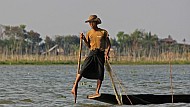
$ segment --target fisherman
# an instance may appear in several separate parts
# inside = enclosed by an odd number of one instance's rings
[[[87,58],[85,59],[80,71],[79,72],[76,77],[76,79],[71,92],[74,96],[75,100],[75,104],[76,102],[77,93],[78,83],[82,77],[89,79],[96,79],[97,81],[97,86],[95,94],[87,96],[90,98],[92,98],[99,97],[100,95],[99,91],[101,87],[102,82],[104,78],[104,66],[105,60],[108,60],[109,58],[109,53],[111,45],[110,43],[109,36],[108,32],[106,30],[102,29],[97,26],[99,24],[101,24],[101,22],[100,18],[97,17],[97,15],[90,15],[87,21],[84,22],[89,24],[91,28],[86,34],[86,38],[83,33],[80,33],[80,38],[84,41],[86,45],[90,50],[90,52]]]

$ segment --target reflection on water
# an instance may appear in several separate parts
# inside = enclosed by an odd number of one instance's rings
[[[77,66],[65,65],[38,66],[30,65],[16,65],[12,66],[4,65],[0,65],[0,106],[6,106],[4,107],[15,106],[19,107],[22,106],[44,107],[67,106],[73,106],[77,107],[84,106],[101,106],[103,107],[112,105],[92,100],[87,99],[86,96],[95,92],[96,85],[96,81],[92,80],[88,80],[83,78],[79,84],[77,104],[73,104],[73,97],[70,92],[76,75]],[[124,84],[127,89],[127,94],[170,94],[169,65],[143,65],[133,66],[123,65],[121,66],[115,65],[112,66],[113,70]],[[172,65],[173,76],[174,94],[190,94],[189,85],[190,87],[190,65]],[[101,92],[106,93],[114,93],[107,73],[105,73],[105,79],[102,85]],[[171,106],[171,104],[163,104],[159,105],[147,105],[151,107],[154,106]],[[190,104],[179,103],[174,106],[190,106]],[[140,107],[141,105],[135,105]]]

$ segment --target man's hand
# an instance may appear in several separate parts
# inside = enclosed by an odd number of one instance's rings
[[[105,58],[107,59],[105,60],[109,60],[110,56],[109,58],[109,55],[106,54]]]
[[[85,38],[83,33],[80,33],[80,38],[84,40],[84,38]]]

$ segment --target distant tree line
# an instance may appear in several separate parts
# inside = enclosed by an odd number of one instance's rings
[[[26,31],[26,25],[21,25],[19,26],[3,26],[4,29],[1,35],[0,42],[0,54],[7,55],[14,55],[16,54],[21,55],[32,54],[36,54],[40,55],[42,53],[47,51],[51,48],[56,45],[58,45],[58,49],[62,50],[62,55],[74,55],[78,52],[79,46],[79,35],[55,35],[53,39],[49,36],[46,36],[44,40],[39,33],[32,30],[28,31]],[[116,36],[116,38],[110,38],[114,55],[121,56],[128,56],[136,58],[145,57],[151,58],[152,57],[157,57],[162,54],[164,54],[168,52],[170,52],[181,55],[185,55],[189,53],[190,51],[190,46],[185,43],[185,38],[183,44],[179,44],[175,40],[174,41],[170,35],[167,39],[161,39],[155,34],[150,33],[152,32],[146,32],[143,30],[136,29],[133,33],[129,34],[125,33],[126,32],[120,31]],[[84,46],[83,50],[87,50],[88,49]]]
[[[150,58],[157,58],[161,55],[167,54],[169,52],[175,54],[182,55],[182,56],[186,55],[187,56],[189,54],[190,50],[190,45],[187,45],[185,42],[185,38],[183,41],[184,43],[182,44],[176,42],[176,40],[173,40],[171,36],[169,34],[168,38],[163,39],[157,38],[159,37],[155,34],[151,34],[151,32],[145,32],[144,30],[140,30],[136,29],[133,33],[129,34],[125,34],[124,32],[118,32],[117,36],[116,34],[117,39],[111,39],[112,49],[113,47],[116,51],[117,56],[128,56],[133,57],[133,59],[139,58],[139,59],[143,57]]]

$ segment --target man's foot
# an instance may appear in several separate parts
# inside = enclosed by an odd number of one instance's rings
[[[101,96],[101,94],[91,94],[93,95],[88,95],[87,98],[90,99],[96,98]]]
[[[73,93],[74,99],[74,103],[76,103],[77,93],[77,91],[78,85],[75,86],[74,85],[71,91],[72,95]]]

